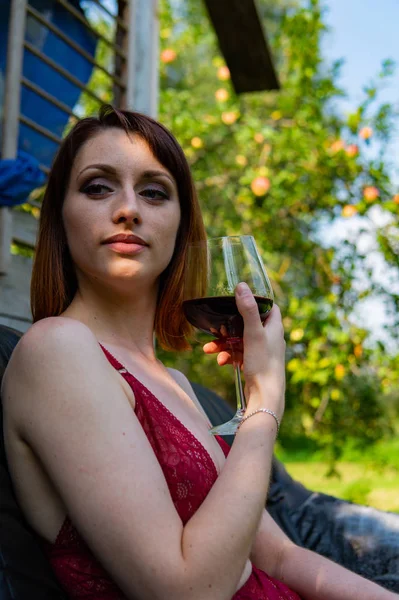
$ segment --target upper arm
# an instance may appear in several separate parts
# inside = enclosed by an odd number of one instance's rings
[[[10,363],[4,388],[7,404],[19,406],[21,434],[39,458],[66,506],[70,518],[99,560],[128,597],[153,598],[163,597],[168,587],[176,584],[181,567],[181,541],[183,526],[174,506],[163,474],[152,448],[123,390],[116,372],[112,370],[93,334],[82,324],[58,317],[57,323],[39,323],[31,328],[18,345]]]

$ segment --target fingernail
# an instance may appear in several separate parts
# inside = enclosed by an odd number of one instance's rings
[[[238,284],[236,288],[237,293],[241,296],[245,295],[250,291],[249,286],[244,282],[242,282]]]

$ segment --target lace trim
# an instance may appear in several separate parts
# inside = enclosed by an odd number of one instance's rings
[[[151,398],[154,401],[174,419],[184,430],[195,443],[195,444],[200,446],[202,450],[206,455],[213,467],[215,478],[219,477],[219,473],[213,459],[208,451],[193,433],[182,423],[180,419],[173,414],[150,390],[127,369],[122,364],[118,359],[116,359],[112,353],[100,344],[101,347],[106,354],[112,359],[115,364],[113,365],[119,373],[131,377],[135,383],[139,385]]]

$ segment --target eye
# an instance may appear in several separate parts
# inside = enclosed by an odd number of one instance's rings
[[[91,184],[85,186],[80,190],[84,193],[90,196],[101,196],[106,194],[113,191],[112,190],[109,186],[99,183],[89,183]]]
[[[156,201],[169,200],[170,195],[169,194],[169,193],[162,189],[154,188],[146,188],[140,192],[141,195],[149,199],[150,200]]]

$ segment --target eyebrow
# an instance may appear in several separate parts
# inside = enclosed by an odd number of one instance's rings
[[[78,178],[87,170],[91,169],[95,169],[100,170],[113,175],[117,175],[117,170],[111,165],[99,163],[100,164],[95,164],[89,165],[80,171]],[[145,170],[141,175],[144,179],[148,179],[154,177],[159,176],[168,178],[174,185],[175,183],[174,179],[165,171],[159,170]]]

